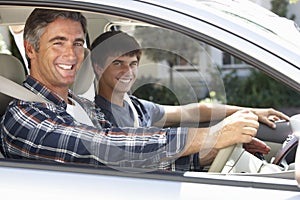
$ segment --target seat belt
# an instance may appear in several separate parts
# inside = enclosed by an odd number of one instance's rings
[[[30,101],[44,103],[48,103],[50,102],[34,93],[24,87],[5,77],[0,75],[0,92],[6,95],[14,98],[19,99],[23,101]]]
[[[41,97],[22,86],[1,75],[0,76],[0,93],[2,93],[8,96],[25,101],[31,101],[45,103],[49,103],[49,102]],[[2,154],[0,151],[0,158],[5,158]]]
[[[30,101],[44,103],[51,103],[51,102],[32,92],[24,87],[5,77],[0,75],[0,93],[2,93],[8,96],[24,101]],[[127,93],[124,96],[124,100],[128,103],[130,107],[133,112],[134,118],[134,127],[139,127],[138,113],[137,112],[130,98]]]
[[[124,99],[129,105],[129,106],[133,112],[134,118],[134,126],[135,128],[139,127],[139,123],[137,110],[135,108],[130,98],[127,93],[125,93],[124,98]]]

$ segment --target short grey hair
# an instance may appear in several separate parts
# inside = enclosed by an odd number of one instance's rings
[[[34,10],[27,19],[25,25],[23,38],[33,46],[34,50],[38,52],[40,47],[40,39],[44,32],[47,26],[58,18],[69,19],[80,22],[81,23],[84,34],[88,33],[87,32],[87,25],[86,18],[79,12],[75,12],[62,10],[42,9],[34,9]]]

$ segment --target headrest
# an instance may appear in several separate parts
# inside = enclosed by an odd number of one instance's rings
[[[1,54],[0,52],[0,75],[13,81],[21,85],[25,79],[26,77],[24,67],[20,60],[15,57],[11,55],[5,54]],[[12,99],[12,98],[0,93],[0,115],[1,117],[4,113],[8,104]]]
[[[86,48],[85,51],[84,60],[81,66],[81,67],[77,73],[76,78],[74,82],[70,87],[70,88],[75,94],[80,95],[81,95],[88,91],[94,81],[94,77],[95,77],[91,62],[90,54],[90,50]]]

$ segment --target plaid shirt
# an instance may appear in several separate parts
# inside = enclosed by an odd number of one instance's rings
[[[157,168],[162,159],[170,161],[165,164],[170,164],[183,149],[185,145],[187,134],[187,128],[175,128],[161,129],[152,127],[148,128],[111,128],[110,123],[104,119],[104,116],[98,108],[92,102],[77,96],[69,92],[69,95],[79,103],[83,107],[94,123],[94,127],[79,123],[72,116],[66,112],[66,108],[67,104],[63,100],[32,78],[29,75],[23,85],[33,92],[47,99],[50,103],[28,102],[20,100],[13,100],[8,107],[6,112],[1,121],[1,137],[2,149],[5,157],[19,159],[23,158],[30,159],[48,160],[66,163],[82,163],[94,165],[105,165],[121,167],[130,167]]]

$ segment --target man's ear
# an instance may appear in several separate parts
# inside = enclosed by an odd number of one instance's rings
[[[24,43],[25,52],[28,58],[32,59],[34,55],[35,51],[33,47],[29,42],[25,40]]]

